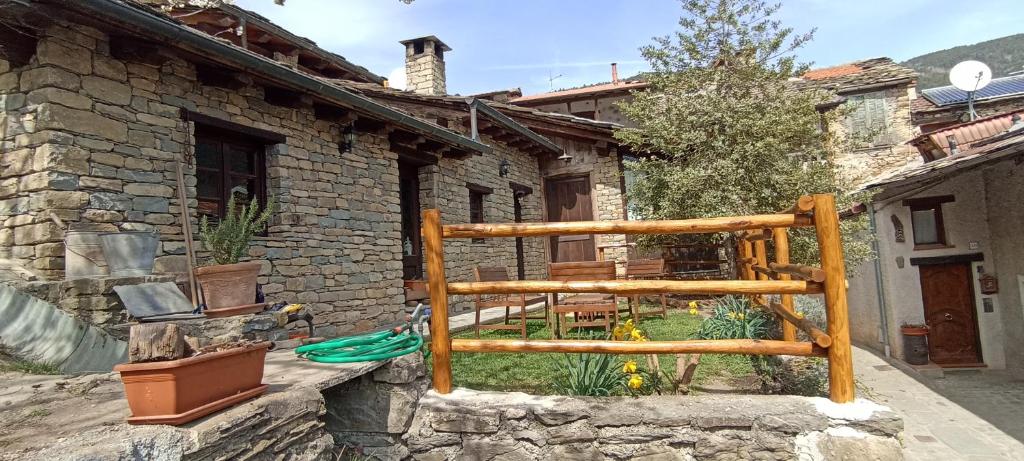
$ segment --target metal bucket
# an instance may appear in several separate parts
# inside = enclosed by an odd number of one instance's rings
[[[152,274],[159,239],[155,232],[143,231],[131,231],[127,232],[100,233],[99,237],[103,250],[103,254],[107,262],[111,276],[139,276]]]
[[[108,275],[108,267],[100,241],[99,236],[101,232],[85,231],[67,231],[64,238],[65,248],[65,278],[70,279]]]

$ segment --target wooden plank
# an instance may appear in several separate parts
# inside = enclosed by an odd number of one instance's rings
[[[827,331],[833,342],[828,351],[830,400],[839,403],[853,402],[855,396],[855,389],[849,327],[845,269],[839,226],[839,219],[833,195],[820,194],[814,196],[814,220],[822,267],[825,273],[824,294],[828,324]]]
[[[503,223],[459,224],[443,226],[443,238],[527,237],[598,234],[655,234],[731,232],[740,230],[785,227],[808,227],[813,225],[811,218],[801,215],[774,214],[736,217],[708,218],[668,221],[588,221],[533,223]]]
[[[830,347],[833,342],[830,336],[816,326],[808,320],[797,316],[793,311],[779,303],[768,303],[768,307],[785,320],[782,325],[794,328],[798,328],[803,331],[819,346],[825,348]],[[795,332],[794,339],[789,340],[784,339],[784,341],[795,341]]]
[[[790,255],[788,234],[788,230],[784,228],[777,228],[773,230],[773,240],[775,248],[775,258],[777,263],[782,264],[789,264],[790,260]],[[796,336],[795,325],[789,322],[783,322],[782,326],[783,340],[788,341],[796,341]],[[794,299],[793,295],[781,295],[781,306],[790,313],[794,313]],[[778,280],[791,280],[791,275],[786,273],[777,273]]]
[[[186,344],[183,331],[175,323],[145,323],[130,326],[128,348],[129,362],[134,363],[174,360],[185,358],[186,354]]]
[[[753,340],[747,339],[725,340],[648,341],[572,340],[498,340],[454,339],[451,343],[451,350],[457,352],[547,353],[594,353],[617,354],[656,354],[701,353],[760,355],[825,356],[827,351],[810,342],[791,342],[771,340]]]
[[[814,294],[823,292],[821,284],[805,281],[758,281],[736,280],[704,280],[700,281],[686,280],[653,280],[543,281],[528,281],[488,282],[453,282],[447,284],[447,292],[453,294],[549,293],[604,293],[622,295],[670,293],[720,295],[729,294]],[[434,284],[430,285],[431,292],[433,297]]]
[[[827,274],[820,268],[798,264],[791,264],[778,262],[774,262],[767,265],[770,270],[779,273],[784,273],[804,279],[816,282],[824,282]]]
[[[432,375],[432,381],[434,389],[441,394],[451,393],[452,382],[450,356],[450,352],[448,312],[448,296],[443,255],[442,227],[439,209],[430,209],[423,212],[423,227],[422,232],[427,269],[428,287],[430,293],[431,307],[431,321],[430,325],[431,339],[431,351],[433,368]]]

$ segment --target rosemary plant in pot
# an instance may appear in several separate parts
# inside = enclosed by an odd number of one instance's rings
[[[211,226],[207,217],[203,217],[200,223],[200,237],[216,264],[196,269],[196,276],[203,292],[208,310],[253,305],[256,297],[257,276],[261,265],[257,262],[239,262],[240,258],[245,254],[254,235],[265,227],[270,218],[273,205],[272,201],[261,211],[256,200],[240,207],[236,206],[235,197],[230,197],[227,213],[215,226]]]

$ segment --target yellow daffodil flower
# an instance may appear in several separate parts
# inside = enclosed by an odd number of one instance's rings
[[[624,339],[625,333],[625,332],[624,328],[620,326],[621,327],[615,327],[613,330],[613,339],[618,341]]]
[[[745,314],[741,313],[740,313],[736,315],[739,320],[744,320],[745,318]]]
[[[639,389],[643,383],[643,379],[641,375],[637,374],[632,374],[628,381],[628,386],[632,389]]]
[[[627,333],[631,333],[634,329],[635,327],[633,319],[629,319],[624,323],[624,328]]]
[[[638,329],[633,329],[630,333],[631,340],[638,341],[643,337],[642,331]]]
[[[698,303],[695,301],[690,301],[688,305],[688,306],[691,310],[699,308],[698,307]]]
[[[795,314],[796,317],[802,319],[804,318],[804,314],[802,312],[798,311],[796,311]]]
[[[728,312],[727,315],[730,319],[735,319],[736,317],[736,313],[734,312]]]
[[[695,308],[690,307],[689,312],[692,315],[696,315],[698,314],[698,310]]]
[[[627,361],[626,361],[623,367],[623,373],[631,374],[635,374],[637,370],[637,365],[636,361],[631,360]]]

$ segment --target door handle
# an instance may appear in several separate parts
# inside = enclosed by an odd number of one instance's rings
[[[952,320],[953,318],[952,314],[946,313],[944,316],[946,320]]]

